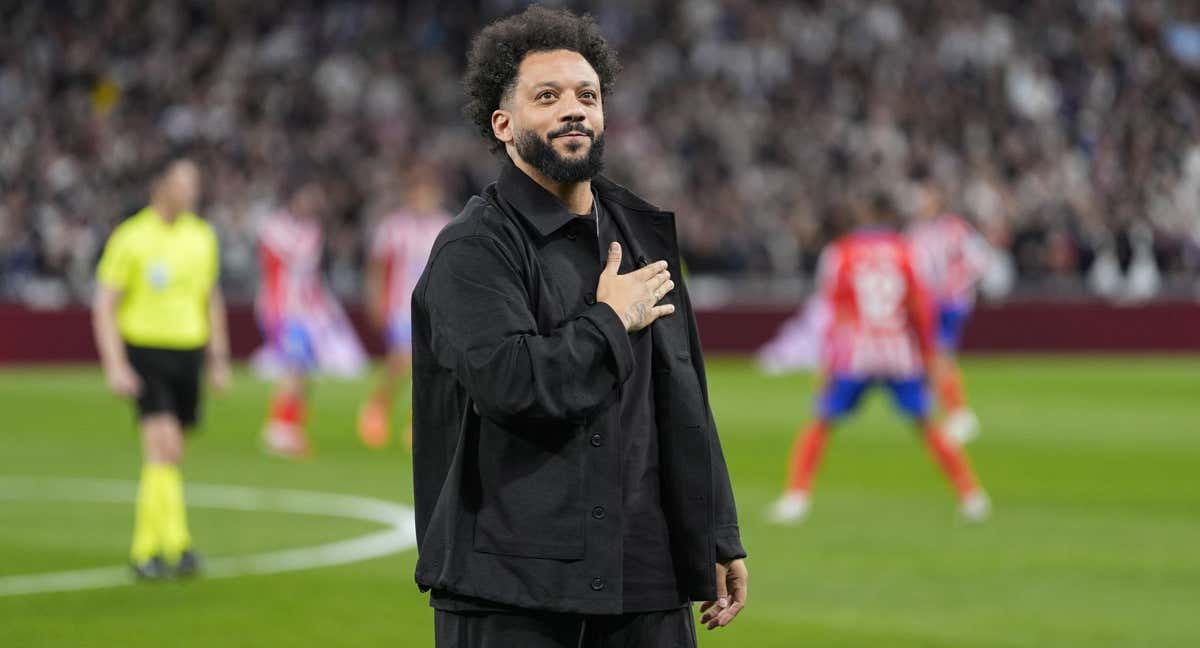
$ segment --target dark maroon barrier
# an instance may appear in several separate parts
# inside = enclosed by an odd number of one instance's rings
[[[1191,302],[1165,302],[1133,307],[1122,307],[1090,302],[1047,303],[1043,302],[982,305],[967,326],[964,343],[967,351],[1052,351],[1063,352],[1200,351],[1200,304]],[[79,306],[60,310],[31,310],[18,305],[0,304],[0,363],[73,362],[96,359],[88,309]],[[777,307],[733,307],[698,312],[700,333],[706,350],[717,352],[752,352],[767,340],[793,311]],[[250,306],[232,306],[229,312],[232,348],[236,357],[246,357],[262,341]],[[382,350],[378,335],[367,334],[362,337],[373,354]],[[365,331],[360,311],[351,307],[350,314],[360,331]]]
[[[1098,350],[1131,351],[1200,351],[1200,302],[1167,302],[1125,307],[1086,302],[1082,303],[1017,303],[982,307],[967,327],[964,341],[966,349],[985,351],[1087,351]]]
[[[10,304],[0,304],[0,363],[76,362],[97,359],[90,321],[90,309],[81,306],[52,310],[31,310],[22,306]],[[262,342],[252,306],[246,305],[230,305],[228,313],[232,352],[235,357],[247,358]],[[382,352],[382,342],[376,335],[369,334],[361,336],[371,353]],[[358,310],[350,309],[350,316],[360,332],[367,330]]]

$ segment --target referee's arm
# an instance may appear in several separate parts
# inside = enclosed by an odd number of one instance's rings
[[[214,285],[210,293],[208,305],[208,312],[210,336],[207,349],[210,372],[210,380],[213,387],[219,391],[227,389],[231,381],[230,358],[230,351],[225,302],[219,286]]]
[[[128,361],[124,345],[116,323],[116,311],[122,297],[122,291],[98,281],[93,303],[92,316],[93,333],[107,382],[111,390],[119,396],[131,398],[137,396],[140,389],[140,380]]]

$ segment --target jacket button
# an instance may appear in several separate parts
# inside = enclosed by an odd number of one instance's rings
[[[590,442],[593,447],[600,447],[602,444],[602,437],[599,433],[591,435]]]
[[[577,239],[577,234],[574,227],[567,225],[566,236],[569,240],[573,241]]]
[[[605,587],[605,581],[598,577],[592,580],[590,586],[593,591],[602,591]]]
[[[593,518],[597,520],[603,520],[606,516],[606,509],[602,506],[597,506],[592,509],[591,514]]]
[[[585,302],[589,305],[596,305],[596,296],[594,292],[588,292],[585,296]]]

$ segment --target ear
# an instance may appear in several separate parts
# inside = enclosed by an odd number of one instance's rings
[[[492,113],[491,122],[494,136],[501,142],[506,144],[510,143],[514,140],[514,136],[511,113],[505,110],[499,109]]]

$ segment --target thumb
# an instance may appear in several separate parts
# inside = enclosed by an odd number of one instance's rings
[[[604,270],[604,274],[617,275],[622,257],[620,244],[614,241],[610,243],[606,266]]]

